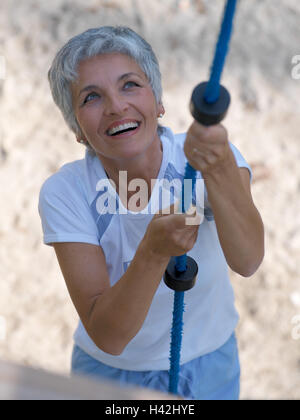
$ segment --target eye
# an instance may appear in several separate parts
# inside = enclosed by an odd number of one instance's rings
[[[83,105],[89,102],[95,98],[95,97],[99,97],[99,95],[97,93],[93,92],[89,94],[85,97],[83,104]]]
[[[133,87],[139,87],[139,86],[136,82],[132,81],[129,81],[124,84],[124,88],[127,89]]]

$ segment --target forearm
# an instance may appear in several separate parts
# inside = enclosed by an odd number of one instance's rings
[[[167,265],[169,261],[169,257],[160,257],[159,255],[151,253],[143,240],[136,252],[135,256],[127,270],[118,282],[97,299],[93,308],[89,324],[89,331],[95,343],[103,350],[112,354],[120,354],[126,346],[134,337],[138,333],[144,322],[156,291],[164,274]]]
[[[224,254],[228,264],[232,270],[244,276],[250,276],[256,271],[262,260],[264,253],[264,233],[263,224],[259,213],[254,204],[250,193],[245,186],[242,179],[240,171],[236,164],[233,154],[231,153],[230,159],[217,169],[205,175],[205,181],[207,189],[209,201],[213,211],[219,238]]]

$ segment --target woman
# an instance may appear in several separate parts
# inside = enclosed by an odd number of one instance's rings
[[[80,317],[79,325],[74,336],[75,343],[72,360],[72,372],[168,391],[169,349],[173,299],[173,293],[161,280],[171,257],[187,253],[198,262],[199,277],[194,288],[186,294],[179,394],[190,399],[238,399],[240,369],[234,331],[238,321],[227,266],[244,277],[251,276],[261,264],[264,251],[263,223],[251,197],[250,184],[251,170],[237,149],[229,143],[226,130],[221,125],[206,128],[194,121],[186,135],[174,135],[170,129],[159,126],[158,120],[164,113],[159,65],[150,45],[128,27],[102,27],[89,30],[71,39],[58,53],[49,72],[49,80],[54,100],[79,142],[87,146],[85,158],[65,165],[45,182],[41,190],[39,207],[46,244],[53,245],[72,300]],[[205,182],[205,216],[187,224],[186,215],[175,210],[173,200],[168,211],[161,212],[159,200],[155,200],[159,181],[182,180],[187,159],[198,172],[198,177]]]

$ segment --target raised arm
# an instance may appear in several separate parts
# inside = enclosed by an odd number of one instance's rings
[[[257,270],[264,256],[264,230],[262,220],[251,196],[249,171],[245,168],[238,167],[228,141],[227,133],[224,127],[220,125],[205,127],[195,121],[191,126],[186,138],[185,153],[191,165],[197,170],[201,171],[204,178],[210,204],[212,208],[220,242],[227,262],[232,270],[246,277],[250,276]]]

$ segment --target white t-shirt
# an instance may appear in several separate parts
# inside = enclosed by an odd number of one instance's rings
[[[111,284],[114,285],[122,276],[131,262],[153,216],[153,200],[155,187],[148,205],[143,212],[130,212],[124,209],[120,200],[115,214],[110,214],[104,209],[108,204],[108,195],[105,200],[103,194],[112,194],[116,198],[115,190],[108,188],[99,190],[101,182],[108,178],[98,157],[87,152],[85,158],[66,164],[56,173],[46,180],[41,189],[39,207],[44,235],[44,244],[51,244],[57,242],[82,242],[101,246],[104,252]],[[228,267],[220,245],[212,212],[205,198],[204,218],[199,228],[198,238],[194,248],[187,254],[196,260],[199,270],[196,284],[192,290],[185,292],[185,305],[181,360],[182,364],[215,350],[224,344],[234,331],[239,318],[234,305],[234,295],[228,273]],[[108,365],[118,368],[130,370],[169,370],[170,334],[172,323],[174,292],[166,286],[162,279],[154,297],[146,318],[140,331],[127,346],[121,355],[115,356],[105,353],[97,347],[88,335],[81,321],[74,335],[74,342],[92,357]],[[161,139],[163,147],[163,158],[158,178],[166,180],[182,179],[185,171],[186,160],[183,150],[185,134],[174,135],[170,129],[165,128]],[[232,149],[238,166],[248,168],[251,175],[251,170],[239,151],[231,144]]]

